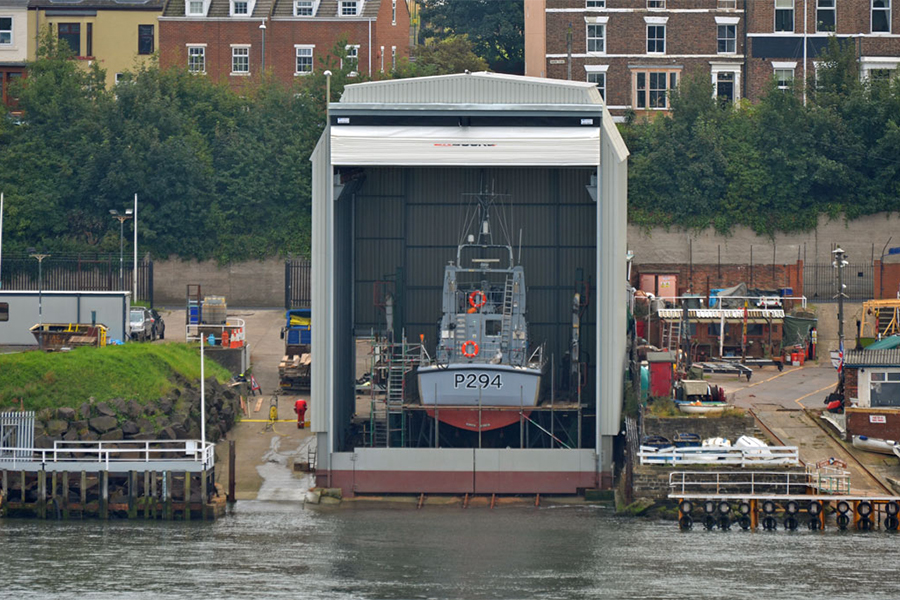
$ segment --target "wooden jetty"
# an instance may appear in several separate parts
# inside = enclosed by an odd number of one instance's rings
[[[780,528],[791,531],[803,526],[813,530],[824,530],[828,524],[842,530],[852,529],[863,531],[881,529],[892,532],[900,531],[900,496],[851,494],[849,472],[839,467],[819,467],[800,472],[680,471],[671,473],[669,479],[669,498],[678,501],[678,523],[682,530],[692,529],[696,518],[706,530],[716,529],[727,530],[734,526],[747,530],[761,529],[772,531]]]
[[[0,447],[0,517],[14,516],[47,519],[95,518],[105,519],[116,518],[173,520],[214,519],[224,514],[225,498],[215,484],[214,445],[195,440],[147,440],[143,441],[57,441],[52,448]]]

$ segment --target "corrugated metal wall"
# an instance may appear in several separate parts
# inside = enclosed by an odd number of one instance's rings
[[[384,313],[374,305],[373,289],[375,282],[388,280],[402,268],[404,282],[403,321],[409,341],[415,341],[423,333],[430,352],[434,347],[437,325],[441,315],[441,291],[444,264],[455,258],[469,199],[463,196],[488,186],[498,193],[509,194],[507,216],[517,257],[521,229],[521,264],[525,267],[531,343],[547,342],[547,351],[554,354],[558,367],[571,335],[571,309],[577,269],[582,269],[586,279],[596,271],[596,206],[585,189],[593,169],[443,168],[379,168],[366,171],[366,180],[355,196],[355,319],[356,333],[363,335],[385,329]],[[582,336],[582,349],[592,354],[595,339],[594,310],[588,310]]]

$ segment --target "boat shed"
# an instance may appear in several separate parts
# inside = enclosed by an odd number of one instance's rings
[[[312,155],[312,311],[314,316],[311,426],[317,437],[317,485],[341,488],[346,495],[396,493],[503,494],[575,493],[588,488],[607,488],[612,484],[613,439],[620,431],[626,353],[626,246],[627,150],[594,84],[485,73],[468,73],[347,85],[339,102],[328,104],[328,123]],[[579,383],[578,443],[520,444],[518,424],[514,438],[483,445],[481,434],[469,448],[453,444],[453,433],[435,434],[433,446],[371,447],[360,442],[352,427],[355,413],[356,339],[384,327],[383,307],[377,306],[378,286],[388,280],[395,294],[391,311],[394,331],[432,351],[440,316],[443,266],[455,256],[465,204],[461,197],[487,189],[503,193],[511,199],[513,245],[527,271],[529,338],[545,343],[558,368],[573,336],[573,291],[592,290],[588,312],[581,327],[581,347],[589,357],[583,388]]]

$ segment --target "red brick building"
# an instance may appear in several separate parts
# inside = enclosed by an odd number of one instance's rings
[[[628,110],[647,115],[669,110],[668,92],[689,72],[708,73],[716,95],[732,102],[741,98],[758,99],[774,79],[786,89],[796,80],[814,76],[819,54],[831,36],[852,41],[857,49],[863,77],[888,77],[897,72],[900,50],[900,0],[699,0],[525,0],[526,75],[596,82],[612,113],[618,117]]]
[[[356,72],[371,76],[381,71],[390,71],[396,61],[409,56],[409,13],[405,0],[169,0],[160,20],[160,62],[162,67],[182,66],[238,87],[249,78],[258,78],[263,70],[271,73],[286,84],[321,68],[321,60],[330,54],[335,43],[344,37],[347,41],[348,59],[356,62]]]

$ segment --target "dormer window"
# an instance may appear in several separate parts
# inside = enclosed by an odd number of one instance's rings
[[[187,0],[185,4],[185,16],[205,16],[209,6],[210,0]]]
[[[248,17],[253,13],[255,6],[255,0],[230,0],[230,15],[238,17]]]
[[[359,16],[362,2],[358,0],[341,0],[339,3],[339,12],[340,16]]]
[[[294,16],[314,16],[318,7],[318,0],[294,0]]]

